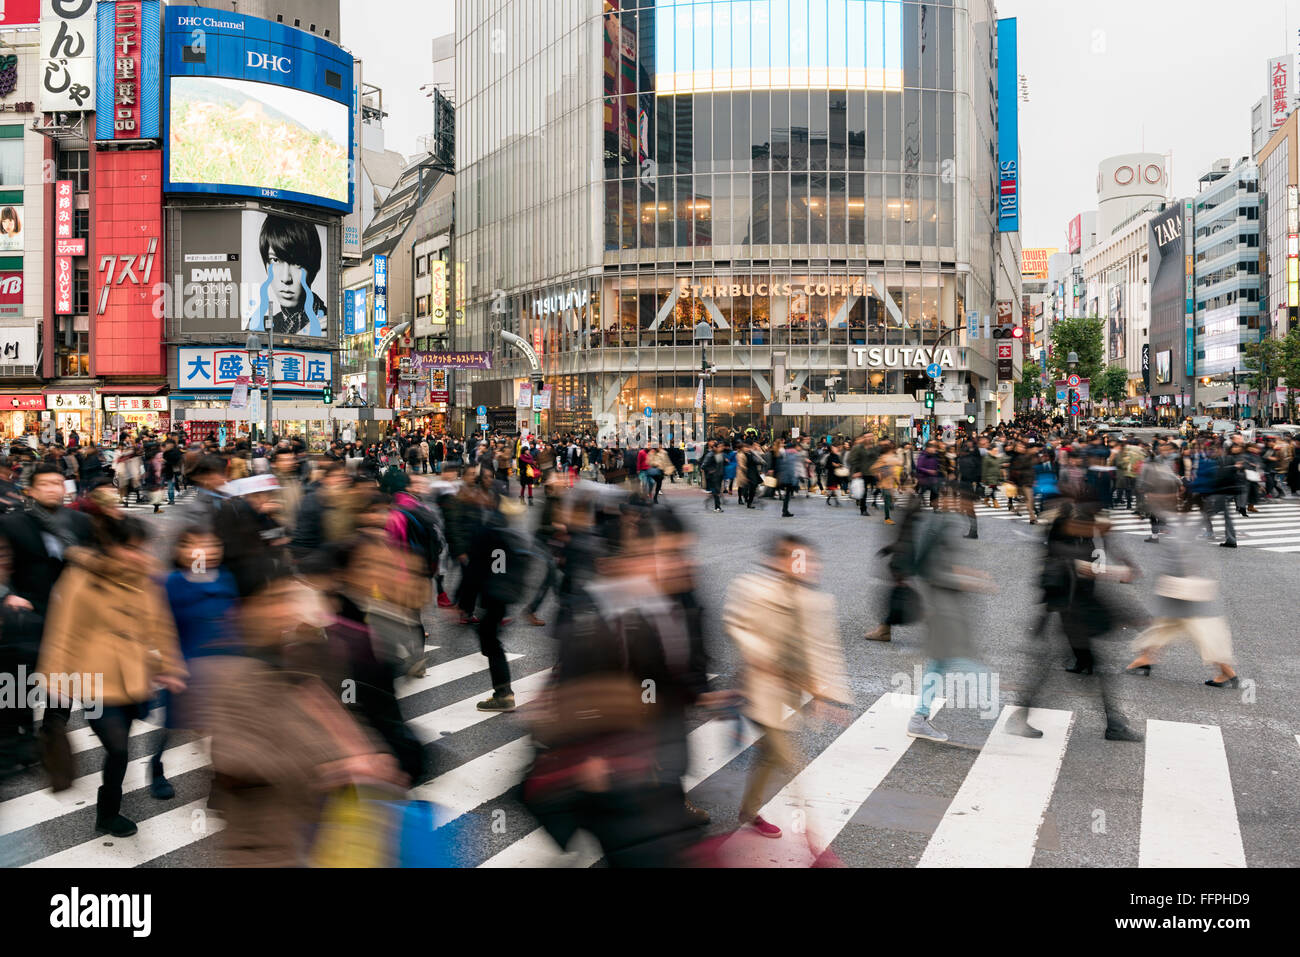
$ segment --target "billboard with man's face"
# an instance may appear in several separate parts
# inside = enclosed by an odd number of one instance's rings
[[[238,335],[265,330],[269,322],[277,336],[327,337],[329,326],[328,266],[332,255],[327,227],[304,219],[256,210],[185,210],[182,216],[181,272],[174,278],[183,292],[183,305],[177,312],[184,333]]]

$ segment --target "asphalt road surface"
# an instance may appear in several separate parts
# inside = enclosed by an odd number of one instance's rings
[[[905,737],[922,653],[922,625],[898,629],[889,645],[862,639],[880,619],[887,586],[877,551],[893,537],[878,512],[863,518],[851,504],[835,508],[816,496],[794,500],[795,519],[781,520],[777,505],[747,512],[732,501],[721,515],[705,509],[701,492],[669,485],[665,498],[685,513],[698,535],[698,588],[706,606],[714,688],[733,687],[738,657],[720,630],[719,617],[729,580],[752,567],[775,530],[793,530],[816,543],[824,558],[823,586],[835,595],[839,621],[825,623],[841,639],[855,700],[841,723],[792,717],[800,756],[794,779],[774,784],[762,814],[786,830],[778,841],[740,832],[721,846],[729,861],[774,866],[804,866],[826,849],[847,866],[1300,866],[1300,821],[1294,798],[1300,774],[1300,658],[1295,654],[1294,593],[1300,561],[1300,506],[1277,502],[1237,524],[1243,547],[1231,551],[1200,542],[1147,544],[1143,524],[1118,513],[1110,562],[1130,562],[1143,570],[1142,580],[1121,588],[1133,620],[1102,652],[1117,706],[1146,739],[1142,743],[1106,742],[1097,678],[1066,673],[1068,650],[1058,630],[1029,635],[1036,619],[1042,531],[1000,510],[980,509],[978,541],[966,541],[962,561],[989,573],[999,591],[968,598],[982,660],[990,672],[982,685],[958,687],[933,720],[954,739],[946,746]],[[400,684],[402,711],[426,745],[432,776],[414,790],[456,821],[456,854],[464,866],[598,866],[599,854],[582,835],[562,854],[518,801],[515,792],[531,754],[521,718],[474,711],[491,686],[474,632],[436,611],[428,616],[432,664],[425,678]],[[149,797],[145,766],[162,733],[154,724],[136,724],[123,813],[140,823],[139,835],[122,841],[94,835],[94,804],[103,751],[77,714],[72,723],[78,779],[72,790],[51,795],[39,770],[0,781],[0,865],[185,867],[218,864],[214,839],[221,817],[205,809],[209,780],[204,742],[185,736],[169,740],[165,766],[178,794],[166,803]],[[1203,686],[1212,671],[1188,645],[1171,647],[1150,678],[1122,674],[1165,549],[1190,549],[1201,575],[1221,582],[1243,687],[1234,691]],[[744,779],[755,757],[754,728],[701,713],[691,724],[690,800],[713,815],[708,835],[732,833]],[[520,704],[540,688],[554,655],[548,631],[515,622],[504,635]],[[1030,720],[1046,733],[1038,741],[1007,735],[1002,726],[1041,653],[1051,654],[1049,695]],[[177,513],[166,510],[152,522],[173,522]]]

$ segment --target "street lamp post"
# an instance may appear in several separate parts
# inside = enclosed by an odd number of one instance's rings
[[[1073,375],[1077,368],[1079,361],[1077,353],[1072,351],[1067,354],[1067,366],[1070,374]],[[1077,394],[1072,386],[1067,384],[1067,399],[1071,407],[1078,409]],[[1078,432],[1078,415],[1071,411],[1071,432]]]
[[[274,336],[273,325],[268,316],[267,335],[268,346],[267,353],[266,380],[266,411],[264,440],[270,445],[272,437],[271,426],[273,419],[274,345]],[[261,353],[261,339],[255,332],[250,334],[246,342],[246,348],[250,361],[250,367],[255,372],[256,367],[255,363],[256,359]]]
[[[1232,370],[1232,387],[1233,409],[1233,416],[1234,424],[1238,419],[1238,410],[1237,379],[1237,370],[1235,365]]]

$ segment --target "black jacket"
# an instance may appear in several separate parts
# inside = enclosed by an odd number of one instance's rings
[[[5,612],[4,633],[0,639],[10,644],[38,647],[48,611],[51,592],[65,565],[63,554],[52,555],[47,549],[41,526],[29,511],[36,505],[29,503],[27,508],[10,512],[0,519],[0,536],[8,545],[10,569],[9,588],[12,593],[30,602],[33,607],[31,612]],[[77,545],[86,546],[92,542],[92,527],[89,519],[84,513],[65,508],[59,510],[58,515]]]

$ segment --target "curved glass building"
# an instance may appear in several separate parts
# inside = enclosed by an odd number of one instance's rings
[[[540,431],[676,422],[699,429],[701,363],[714,367],[704,395],[709,427],[806,427],[818,432],[900,431],[927,413],[916,393],[927,388],[926,366],[937,357],[946,367],[940,419],[983,423],[995,410],[997,363],[983,323],[998,310],[999,227],[997,18],[988,0],[560,0],[458,0],[457,259],[465,264],[456,348],[496,352],[493,371],[479,372],[460,397],[471,405],[514,406],[530,362],[500,334],[511,331],[535,347],[552,397]],[[973,312],[983,335],[967,342],[967,316]]]

